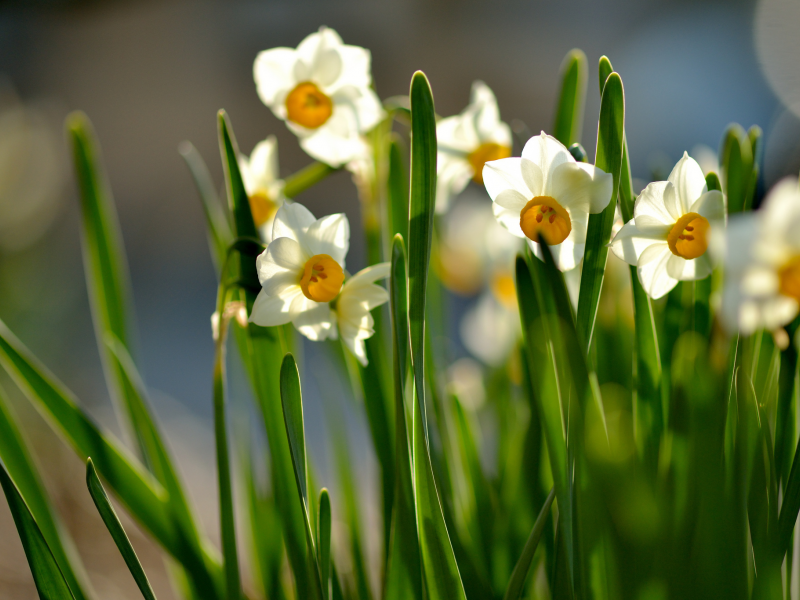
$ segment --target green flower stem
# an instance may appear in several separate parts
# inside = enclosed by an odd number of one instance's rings
[[[335,168],[321,162],[314,162],[284,179],[284,187],[283,192],[284,196],[291,199],[323,180],[329,175],[341,169]]]

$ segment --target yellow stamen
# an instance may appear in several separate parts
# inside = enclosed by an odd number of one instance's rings
[[[698,258],[706,252],[708,245],[707,234],[710,226],[707,219],[696,213],[687,213],[677,221],[669,233],[667,239],[669,248],[673,254],[688,260]]]
[[[796,256],[791,259],[782,267],[778,270],[779,284],[779,290],[780,294],[793,298],[800,301],[800,256]]]
[[[344,279],[344,273],[342,268],[333,258],[326,254],[322,254],[314,256],[306,262],[300,284],[303,294],[308,298],[317,302],[329,302],[335,299],[341,290]]]
[[[256,227],[260,227],[271,220],[278,210],[278,206],[274,203],[266,193],[262,191],[258,191],[248,198],[251,211]]]
[[[478,184],[483,184],[483,178],[482,173],[484,164],[488,161],[496,160],[506,158],[511,156],[511,148],[506,146],[491,142],[487,142],[482,144],[468,155],[467,159],[471,166],[473,171],[473,181]]]
[[[289,93],[285,101],[289,120],[309,129],[314,129],[320,127],[330,118],[333,108],[332,100],[325,94],[313,82],[301,82]]]
[[[520,226],[525,235],[533,241],[538,242],[541,235],[547,244],[554,245],[562,243],[569,235],[571,231],[571,220],[567,211],[554,198],[547,196],[537,196],[528,202],[520,213]]]
[[[491,289],[494,296],[501,304],[508,308],[514,308],[517,304],[517,300],[515,282],[513,277],[509,272],[502,271],[494,274],[491,283]]]

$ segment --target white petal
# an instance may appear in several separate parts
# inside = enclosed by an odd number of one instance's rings
[[[531,161],[538,166],[542,172],[544,181],[544,191],[548,189],[551,173],[560,165],[566,162],[576,162],[569,152],[566,147],[553,137],[546,134],[542,130],[541,135],[530,138],[523,148],[522,157]]]
[[[583,257],[585,249],[585,243],[579,243],[569,238],[560,244],[549,247],[552,254],[554,261],[559,270],[563,272],[576,268],[580,263]],[[526,238],[526,240],[530,248],[539,259],[543,260],[542,248],[539,244]]]
[[[498,223],[509,231],[509,232],[517,237],[527,239],[520,226],[520,210],[513,210],[506,208],[495,201],[492,206],[493,213]],[[510,189],[506,195],[511,196],[513,192]]]
[[[304,237],[304,244],[312,255],[325,254],[331,256],[343,269],[345,266],[345,259],[349,246],[349,238],[350,232],[348,220],[344,212],[324,217],[316,221],[308,228]]]
[[[516,311],[509,310],[496,301],[490,292],[485,292],[480,298],[475,306],[467,310],[460,324],[459,331],[465,346],[473,355],[489,365],[498,366],[508,357],[521,333],[519,317]]]
[[[553,170],[548,186],[549,195],[556,199],[561,205],[568,209],[575,208],[592,214],[602,212],[610,201],[613,190],[613,176],[591,165],[575,162],[565,162]]]
[[[515,213],[518,221],[522,211],[529,200],[515,190],[507,189],[496,196],[495,203],[498,206],[507,209]]]
[[[690,208],[690,212],[694,212],[704,217],[711,223],[718,221],[724,221],[726,213],[724,196],[720,191],[712,190],[701,195],[697,200]]]
[[[438,151],[459,155],[465,155],[476,149],[480,142],[471,119],[465,118],[463,114],[445,118],[438,121],[436,126],[437,142]]]
[[[299,242],[304,231],[316,220],[312,213],[300,203],[295,202],[293,203],[286,203],[277,211],[274,222],[272,236],[274,240],[283,237],[289,238]]]
[[[712,271],[712,265],[707,252],[701,256],[695,259],[688,260],[673,254],[669,259],[667,265],[667,273],[674,279],[682,281],[694,281],[703,279],[709,276]]]
[[[328,303],[318,303],[316,306],[297,315],[292,321],[293,324],[298,331],[310,340],[315,341],[321,341],[329,338],[334,329],[331,310]]]
[[[350,45],[342,45],[337,48],[343,67],[340,76],[334,83],[332,87],[349,86],[353,86],[361,88],[366,88],[370,86],[372,82],[371,69],[371,55],[369,50],[361,47]]]
[[[685,152],[683,156],[674,167],[668,178],[669,182],[674,186],[676,195],[666,197],[667,209],[676,220],[681,216],[689,212],[689,208],[707,189],[706,181],[702,170],[698,163]]]
[[[268,138],[258,143],[251,154],[249,162],[254,181],[258,187],[265,188],[279,177],[278,163],[277,140],[274,135],[270,135]]]
[[[342,45],[342,40],[334,30],[323,26],[319,31],[309,35],[299,44],[297,50],[298,62],[295,67],[295,76],[298,81],[312,81],[322,87],[329,85],[335,81],[341,71],[341,60],[337,52],[337,48]]]
[[[662,231],[669,231],[680,216],[674,218],[665,207],[665,195],[672,186],[669,182],[650,182],[636,200],[634,208],[634,219],[638,228],[641,232],[658,233]]]
[[[611,242],[610,247],[617,257],[631,265],[637,266],[640,257],[646,248],[656,243],[662,243],[666,240],[665,236],[656,235],[641,232],[636,226],[635,220],[633,219],[623,226]]]
[[[444,213],[449,206],[451,198],[464,190],[473,174],[471,165],[463,157],[442,152],[437,152],[437,180],[436,213]]]
[[[640,281],[647,294],[654,299],[660,298],[674,288],[678,281],[669,275],[667,268],[667,264],[672,254],[666,242],[658,244],[653,244],[644,250],[640,257],[637,269]]]
[[[291,322],[291,315],[288,310],[289,304],[285,299],[277,296],[269,296],[262,289],[257,296],[250,314],[249,321],[263,327],[282,325]]]
[[[312,157],[333,167],[339,167],[353,160],[361,157],[365,150],[365,146],[359,132],[355,105],[335,105],[333,113],[326,123],[315,130],[307,130],[305,136],[300,138],[300,146]]]
[[[374,283],[379,280],[389,277],[391,268],[390,262],[383,262],[368,267],[360,271],[349,279],[345,284],[344,288],[352,289]]]
[[[523,159],[517,156],[493,161],[486,162],[482,170],[484,185],[491,198],[495,200],[500,193],[506,190],[514,190],[529,200],[541,193],[541,172],[536,165],[528,163],[523,166]],[[527,184],[529,180],[534,189]]]
[[[346,110],[351,112],[356,134],[367,133],[376,126],[385,115],[381,101],[373,89],[366,87],[344,86],[330,97],[334,103],[334,114],[341,111]]]
[[[280,47],[263,51],[258,54],[254,63],[253,72],[258,94],[263,103],[270,107],[280,118],[285,118],[285,107],[281,99],[298,84],[294,77],[294,68],[297,58],[295,49]]]
[[[795,247],[800,246],[800,236],[798,230],[798,224],[800,224],[800,192],[797,178],[787,177],[774,186],[764,200],[762,207],[759,211],[763,224],[763,229],[769,232],[773,239],[781,239]]]
[[[266,250],[257,257],[256,265],[260,282],[268,295],[276,295],[289,285],[297,285],[302,274],[305,264],[310,257],[302,248],[300,244],[289,238],[279,238],[272,241]]]

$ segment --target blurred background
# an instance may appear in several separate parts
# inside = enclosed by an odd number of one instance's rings
[[[226,108],[244,154],[271,133],[278,137],[282,177],[310,163],[287,128],[257,99],[251,65],[260,49],[295,45],[322,24],[335,28],[346,42],[371,49],[375,84],[381,98],[407,93],[411,73],[420,68],[429,76],[438,114],[449,117],[467,106],[472,80],[482,79],[495,91],[504,121],[535,133],[551,128],[561,60],[573,46],[585,50],[590,68],[582,143],[593,158],[599,102],[596,61],[605,53],[622,77],[626,94],[626,124],[633,174],[645,184],[655,172],[665,175],[685,150],[712,165],[723,131],[730,122],[762,126],[765,136],[762,171],[765,188],[800,169],[800,3],[795,0],[572,0],[563,2],[374,0],[238,2],[9,0],[0,3],[0,318],[76,395],[103,425],[118,430],[106,393],[86,295],[80,245],[78,203],[61,124],[70,110],[84,110],[95,125],[116,202],[131,270],[139,330],[139,362],[210,537],[217,538],[211,421],[211,372],[213,348],[209,318],[214,309],[216,285],[197,194],[177,149],[182,140],[194,142],[219,186],[223,183],[217,143],[216,110]],[[83,485],[83,464],[55,438],[46,424],[15,396],[54,496],[78,544],[100,597],[136,597],[138,593],[96,514]],[[354,225],[348,266],[352,272],[365,265],[357,191],[344,171],[298,197],[317,215],[345,211]],[[0,597],[36,598],[36,592],[5,502],[0,502]],[[324,485],[328,468],[320,389],[328,384],[324,371],[304,378],[311,452]],[[355,410],[348,420],[360,478],[369,482],[376,468],[362,416]],[[127,522],[160,597],[170,598],[172,593],[157,551]],[[317,360],[318,350],[306,344],[306,363]],[[233,375],[232,395],[247,396]],[[453,359],[467,354],[456,340]],[[471,302],[460,298],[456,303],[461,311]]]

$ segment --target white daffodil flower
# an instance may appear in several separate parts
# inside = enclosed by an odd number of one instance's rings
[[[512,139],[510,127],[501,120],[495,96],[489,87],[481,81],[475,81],[472,86],[470,103],[461,114],[442,119],[437,124],[437,183],[436,212],[443,212],[447,210],[452,197],[463,190],[471,179],[478,184],[483,184],[483,166],[488,161],[510,157],[512,150]]]
[[[612,176],[592,165],[577,162],[559,140],[542,132],[528,141],[523,149],[521,157],[505,158],[485,163],[483,170],[484,184],[492,200],[495,218],[514,235],[527,239],[533,251],[541,258],[541,249],[538,243],[539,235],[546,241],[560,270],[565,271],[575,268],[583,257],[589,214],[599,213],[608,205],[613,189]]]
[[[283,181],[279,179],[277,144],[276,136],[272,135],[258,143],[249,158],[243,155],[239,157],[239,168],[248,197],[252,215],[263,241],[268,244],[272,241],[272,229],[275,215],[284,202],[283,191]]]
[[[359,156],[364,150],[361,134],[368,132],[382,119],[384,113],[380,100],[371,87],[372,81],[370,70],[371,57],[368,50],[356,46],[344,45],[339,35],[330,28],[322,27],[319,31],[306,37],[296,49],[281,47],[259,52],[254,64],[254,77],[260,99],[300,138],[300,145],[310,156],[334,167],[339,167]]]
[[[703,279],[711,274],[713,266],[708,250],[710,227],[725,224],[725,201],[721,191],[708,191],[702,168],[685,152],[666,181],[650,183],[637,198],[634,207],[634,218],[624,225],[609,245],[617,257],[636,267],[641,284],[650,297],[656,299],[665,295],[680,281],[691,281]]]
[[[360,271],[345,282],[337,299],[331,303],[332,320],[338,324],[338,332],[345,345],[354,355],[362,365],[367,366],[367,359],[364,341],[374,335],[374,321],[371,311],[389,300],[389,295],[386,289],[375,284],[377,280],[387,278],[390,273],[390,262],[370,266]],[[336,330],[331,337],[336,338]]]
[[[322,340],[330,336],[334,325],[328,303],[339,295],[344,281],[345,258],[349,247],[349,223],[345,214],[336,214],[317,219],[300,203],[287,204],[278,209],[274,222],[271,242],[257,260],[257,269],[262,288],[253,305],[250,320],[259,326],[275,326],[292,322],[301,333],[312,340]]]
[[[758,211],[731,216],[726,233],[725,254],[725,279],[721,315],[723,323],[732,333],[738,328],[746,336],[761,328],[774,330],[792,321],[800,309],[800,191],[797,179],[791,177],[781,181],[771,190]]]

